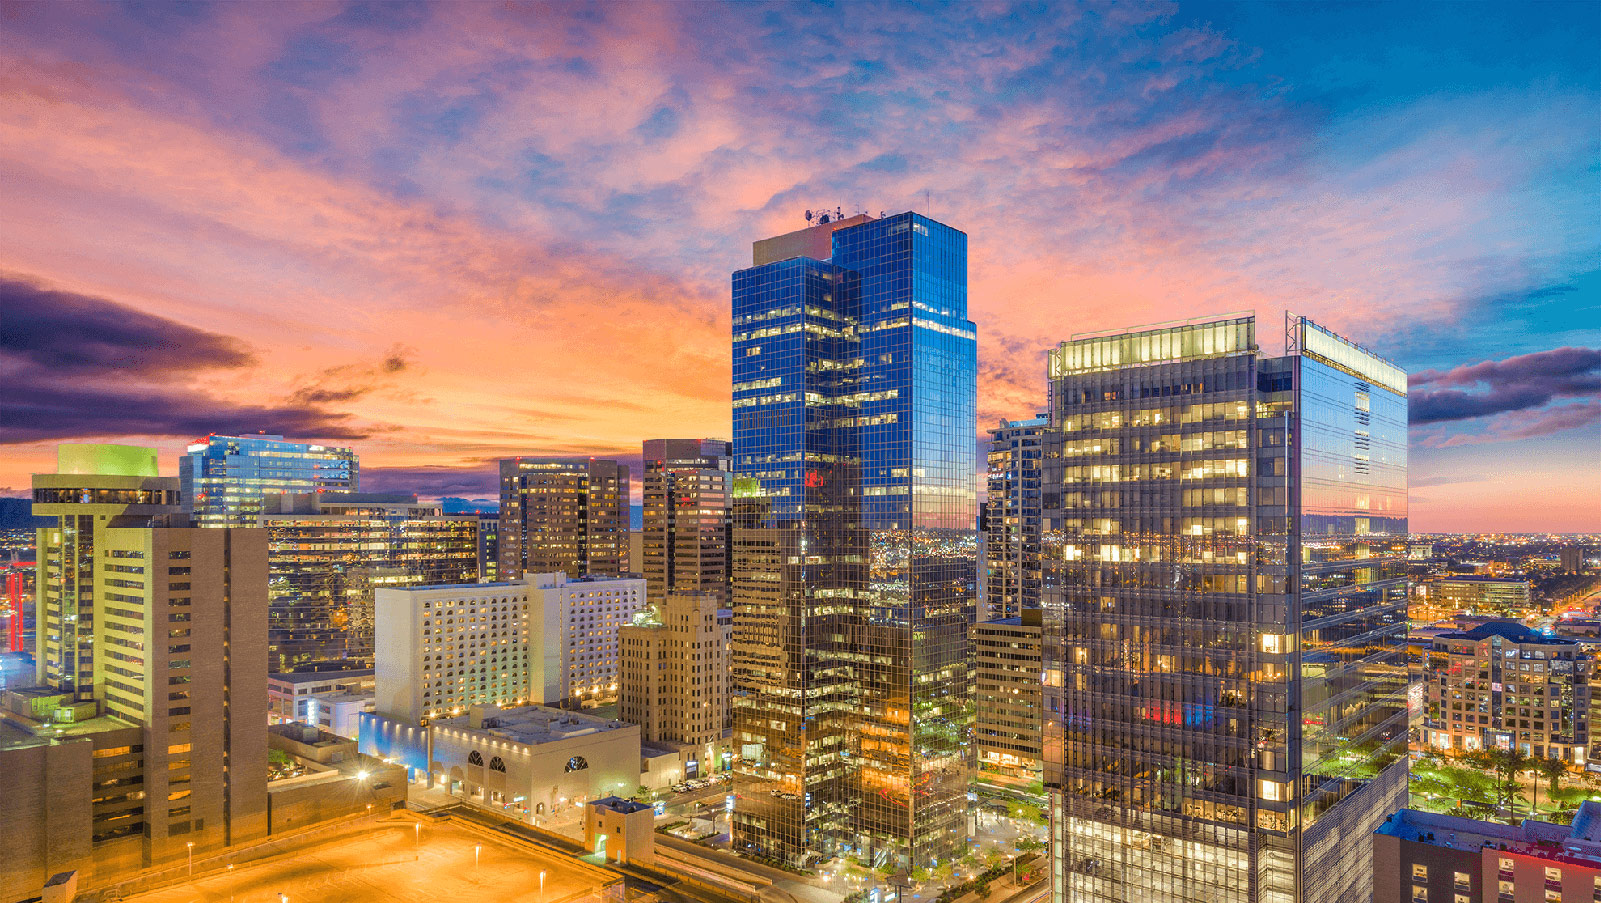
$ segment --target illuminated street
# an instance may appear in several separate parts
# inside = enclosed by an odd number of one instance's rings
[[[316,840],[305,847],[180,885],[127,898],[138,903],[193,903],[219,901],[237,903],[321,903],[387,903],[449,899],[451,903],[572,901],[601,888],[594,871],[555,855],[494,840],[449,823],[424,823],[418,830],[410,820],[382,822],[359,834]],[[541,871],[545,873],[543,896],[540,890]]]

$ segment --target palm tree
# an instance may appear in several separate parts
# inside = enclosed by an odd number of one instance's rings
[[[1491,753],[1495,762],[1494,769],[1503,779],[1507,793],[1509,814],[1516,817],[1515,806],[1518,788],[1517,776],[1530,767],[1531,759],[1515,748],[1505,750],[1496,750]]]
[[[1562,778],[1566,775],[1568,768],[1567,763],[1561,759],[1547,756],[1535,759],[1532,764],[1534,771],[1548,782],[1548,797],[1552,799],[1558,790]],[[1538,780],[1535,785],[1536,803],[1537,807]]]

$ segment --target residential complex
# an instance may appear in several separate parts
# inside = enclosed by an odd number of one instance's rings
[[[1450,576],[1441,578],[1427,585],[1431,605],[1436,608],[1467,611],[1473,613],[1487,613],[1520,616],[1529,611],[1531,604],[1531,586],[1528,580],[1521,579],[1475,576]]]
[[[732,700],[738,773],[733,825],[733,848],[801,866],[845,851],[892,870],[928,867],[959,856],[966,846],[967,736],[971,726],[967,633],[976,613],[977,554],[976,335],[966,311],[966,235],[917,213],[875,218],[860,214],[755,243],[752,267],[732,274],[734,473]]]
[[[609,704],[617,700],[619,678],[618,633],[646,603],[642,578],[568,578],[565,573],[531,574],[519,581],[479,584],[380,588],[377,592],[376,712],[408,724],[459,713],[476,704],[518,705],[533,702],[576,708]]]
[[[1047,415],[1027,420],[1003,421],[990,431],[991,441],[988,456],[988,481],[983,513],[984,547],[984,604],[987,618],[994,620],[1017,617],[1025,610],[1040,608],[1041,564],[1040,560],[1041,514],[1040,499],[1041,441],[1048,428]]]
[[[628,542],[630,482],[629,468],[613,460],[512,458],[500,460],[499,578],[509,580],[520,578],[523,574],[561,571],[574,578],[589,575],[614,576],[631,572]]]
[[[1466,631],[1444,633],[1434,636],[1423,673],[1425,710],[1423,740],[1434,748],[1458,753],[1481,749],[1515,749],[1529,756],[1558,758],[1581,767],[1588,761],[1590,737],[1592,659],[1582,642],[1538,633],[1515,621],[1493,621]]]
[[[1061,344],[1049,357],[1051,425],[1043,459],[1046,781],[1051,797],[1053,898],[1056,902],[1345,903],[1370,894],[1370,833],[1406,800],[1408,729],[1406,695],[1407,378],[1399,368],[1302,318],[1287,322],[1288,354],[1270,358],[1259,349],[1252,316],[1081,337]]]
[[[732,488],[731,443],[718,440],[660,439],[643,442],[642,559],[633,564],[643,572],[651,600],[659,600],[671,593],[714,592],[726,608],[731,580],[730,536]]]
[[[1584,800],[1570,826],[1529,820],[1510,825],[1405,809],[1392,814],[1372,836],[1373,903],[1591,903],[1601,899],[1601,802]]]
[[[971,630],[975,673],[974,694],[975,724],[973,736],[979,779],[983,782],[1026,786],[1041,781],[1043,761],[1042,610],[1031,607],[1015,617],[977,623]]]
[[[266,540],[256,528],[204,529],[164,525],[165,516],[177,510],[177,481],[157,477],[154,449],[99,445],[62,445],[57,473],[36,475],[34,514],[57,517],[57,525],[39,530],[40,639],[37,686],[7,691],[0,707],[0,768],[9,778],[0,838],[9,858],[0,878],[0,899],[27,898],[53,873],[73,869],[92,880],[181,860],[191,849],[207,852],[266,835]]]
[[[619,633],[621,681],[619,717],[640,727],[643,742],[686,747],[685,768],[687,777],[697,777],[725,767],[725,739],[730,723],[728,673],[731,618],[727,609],[720,609],[720,595],[713,592],[673,593],[639,613]]]
[[[255,526],[265,495],[285,493],[349,492],[359,489],[359,458],[352,449],[289,441],[282,436],[260,434],[252,436],[212,436],[188,446],[185,455],[179,459],[179,485],[184,506],[198,526]]]
[[[439,506],[419,504],[415,496],[395,493],[338,493],[271,495],[264,500],[261,522],[268,532],[270,579],[269,639],[272,670],[278,672],[372,669],[374,592],[377,587],[469,583],[478,581],[477,515],[443,515]]]

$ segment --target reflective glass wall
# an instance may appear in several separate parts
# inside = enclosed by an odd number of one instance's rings
[[[735,844],[798,863],[840,851],[899,869],[926,866],[959,854],[965,840],[966,742],[972,716],[967,691],[967,632],[976,604],[976,348],[973,326],[966,318],[966,236],[956,230],[911,213],[855,224],[834,232],[832,262],[793,257],[734,274],[734,712],[746,789],[735,802]]]
[[[1405,397],[1295,346],[1284,359],[1259,355],[1251,317],[1067,342],[1051,356],[1051,417],[1042,478],[1048,784],[1052,795],[1053,888],[1057,901],[1288,901],[1361,899],[1367,893],[1369,824],[1404,803],[1406,722],[1404,661]]]

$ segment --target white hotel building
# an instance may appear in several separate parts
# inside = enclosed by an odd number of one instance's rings
[[[568,577],[563,573],[529,574],[521,580],[498,583],[381,588],[376,592],[376,712],[407,723],[459,714],[472,705],[519,705],[529,703],[589,707],[615,702],[619,690],[618,632],[645,604],[645,582],[642,578]]]

